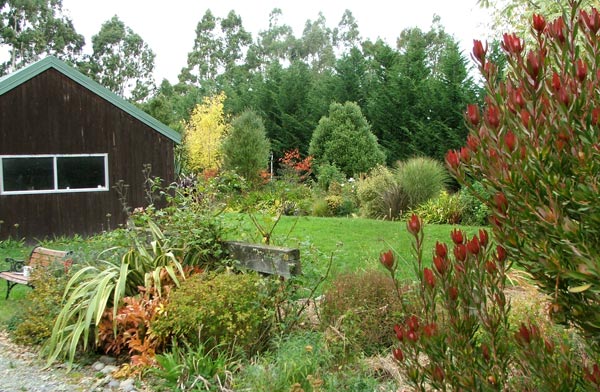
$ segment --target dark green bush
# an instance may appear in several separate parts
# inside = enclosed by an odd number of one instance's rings
[[[271,281],[253,273],[244,274],[226,273],[207,273],[194,275],[181,284],[180,288],[172,292],[165,310],[160,317],[155,320],[151,327],[155,334],[166,342],[186,342],[193,345],[201,344],[208,350],[220,346],[230,349],[240,349],[250,355],[263,348],[268,341],[274,316],[274,308]]]
[[[368,271],[366,272],[352,273],[339,275],[333,282],[331,286],[324,294],[324,300],[322,304],[322,318],[325,326],[332,326],[344,336],[344,340],[349,354],[362,352],[368,356],[389,348],[394,344],[393,327],[401,315],[401,306],[393,281],[384,273],[377,271]]]

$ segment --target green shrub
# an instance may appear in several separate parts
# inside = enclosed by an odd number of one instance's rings
[[[439,162],[433,159],[425,157],[416,157],[400,163],[394,171],[394,175],[398,184],[408,199],[408,209],[413,209],[435,197],[445,188],[449,181],[449,174],[445,167]]]
[[[476,225],[480,226],[489,224],[488,219],[490,215],[490,211],[489,207],[476,197],[474,193],[479,194],[487,200],[489,200],[490,196],[483,187],[480,182],[474,182],[471,186],[471,188],[467,187],[462,187],[459,193],[460,204],[462,208],[462,218],[461,223],[467,225]]]
[[[362,352],[368,356],[390,348],[394,343],[393,336],[390,332],[401,315],[401,308],[393,281],[386,275],[378,271],[366,271],[339,275],[332,283],[331,287],[325,291],[322,306],[322,320],[325,326],[332,326],[342,334],[348,354],[357,354]]]
[[[222,149],[224,156],[224,166],[226,169],[233,170],[239,174],[251,183],[255,184],[259,182],[260,178],[260,171],[266,169],[268,164],[270,149],[270,142],[267,137],[263,121],[257,113],[251,110],[246,110],[232,121],[230,133],[223,142]]]
[[[437,198],[431,199],[417,208],[416,207],[415,213],[422,218],[425,223],[436,224],[453,224],[464,223],[462,220],[463,206],[461,203],[461,199],[459,194],[450,194],[446,191],[442,191]]]
[[[30,345],[39,345],[45,342],[51,335],[54,322],[61,309],[62,297],[68,278],[64,273],[62,266],[54,274],[49,270],[52,266],[46,268],[42,267],[35,268],[32,274],[31,282],[36,288],[28,292],[23,303],[21,310],[9,322],[12,330],[14,329],[12,335],[16,343]]]
[[[322,378],[329,368],[333,358],[328,349],[322,334],[315,332],[302,332],[286,336],[276,343],[274,350],[259,361],[242,369],[235,383],[235,390],[284,392],[305,390],[310,391],[320,390],[317,386],[322,383]]]
[[[164,313],[154,321],[151,327],[155,334],[166,342],[184,342],[194,345],[201,344],[209,350],[217,346],[222,346],[228,349],[240,349],[246,353],[251,354],[263,348],[270,337],[270,331],[274,315],[270,281],[253,273],[241,274],[228,273],[208,273],[194,275],[182,283],[181,287],[171,293]]]
[[[380,218],[386,216],[388,213],[385,206],[382,201],[382,191],[387,189],[396,184],[395,178],[389,169],[384,166],[378,166],[372,170],[367,177],[358,181],[356,186],[357,188],[357,197],[359,201],[360,210],[362,215],[371,218]]]
[[[330,105],[328,115],[322,117],[312,135],[308,153],[313,155],[318,165],[329,164],[335,165],[348,177],[354,176],[367,172],[376,166],[385,163],[385,155],[377,141],[376,136],[371,132],[371,128],[358,105],[352,102],[342,104],[334,102]]]
[[[316,167],[317,176],[317,183],[319,187],[324,191],[328,192],[330,186],[333,182],[340,184],[346,181],[346,176],[342,173],[338,167],[332,164],[328,163],[324,163]]]

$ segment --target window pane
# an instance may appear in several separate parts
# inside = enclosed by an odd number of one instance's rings
[[[4,187],[5,191],[50,190],[54,189],[53,164],[53,158],[3,158],[2,160]]]
[[[77,189],[105,187],[105,156],[94,156],[92,157],[57,157],[58,189]]]

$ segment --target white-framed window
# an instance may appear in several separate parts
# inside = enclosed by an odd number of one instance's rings
[[[54,154],[32,155],[0,155],[0,195],[48,193],[92,192],[109,190],[108,172],[108,154]]]

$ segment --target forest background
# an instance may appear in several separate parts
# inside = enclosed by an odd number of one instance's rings
[[[356,102],[362,111],[385,154],[388,165],[418,154],[442,160],[446,151],[463,146],[467,132],[463,119],[466,104],[482,101],[481,88],[470,74],[471,62],[452,35],[446,32],[439,17],[434,15],[429,31],[415,27],[402,30],[393,46],[382,40],[363,39],[357,22],[350,9],[346,10],[338,24],[332,27],[321,13],[316,20],[306,22],[301,36],[295,36],[291,27],[279,22],[283,11],[273,8],[264,29],[254,37],[244,27],[242,18],[233,10],[224,16],[215,15],[208,9],[196,26],[194,42],[175,84],[165,79],[158,83],[153,77],[155,54],[145,41],[116,15],[105,22],[91,40],[92,53],[84,54],[85,40],[76,30],[60,0],[23,1],[9,0],[0,3],[0,48],[3,54],[0,59],[0,77],[48,55],[53,55],[69,63],[104,86],[129,100],[151,115],[179,132],[183,131],[193,109],[207,97],[225,92],[224,111],[230,118],[250,108],[261,116],[276,162],[286,152],[297,148],[303,156],[307,154],[312,134],[321,118],[327,114],[332,102]],[[492,56],[500,58],[499,45],[492,39],[501,31],[522,29],[528,16],[541,8],[549,15],[556,11],[552,1],[531,2],[517,1],[480,1],[478,5],[492,9],[494,27],[490,31]]]

